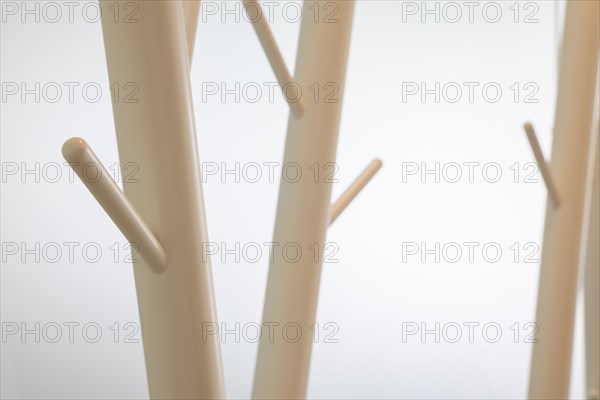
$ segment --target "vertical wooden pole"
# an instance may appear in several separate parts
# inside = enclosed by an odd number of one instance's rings
[[[334,170],[345,80],[354,7],[354,0],[336,1],[305,1],[301,26],[295,80],[301,87],[305,108],[301,117],[290,114],[285,150],[283,176],[281,180],[273,241],[279,244],[274,248],[269,270],[263,317],[263,324],[273,324],[275,335],[270,335],[265,328],[259,346],[253,397],[259,399],[304,399],[306,395],[313,335],[309,328],[315,321],[325,238],[330,219],[330,206],[332,183],[330,175]],[[333,7],[337,12],[331,22],[324,18]],[[315,9],[321,11],[317,19],[314,13]],[[297,328],[301,329],[300,337]]]
[[[585,319],[585,331],[586,385],[589,400],[600,400],[600,119],[597,112],[595,123],[595,128],[593,132],[596,136],[595,147],[595,160],[593,172],[593,178],[589,217],[589,224],[587,236],[587,244],[584,279]],[[600,104],[600,95],[596,103],[597,108]]]
[[[102,22],[110,84],[120,88],[121,94],[136,92],[128,101],[122,95],[113,106],[120,162],[123,169],[130,163],[137,169],[136,181],[126,180],[123,185],[126,196],[163,246],[168,256],[166,270],[161,274],[154,273],[141,259],[134,269],[150,397],[177,399],[224,398],[219,339],[214,335],[205,335],[217,322],[210,262],[201,252],[203,242],[208,240],[198,158],[189,74],[189,63],[182,2],[170,0],[136,1],[135,22],[116,21],[108,10],[104,10]],[[126,1],[120,1],[119,7],[123,11]],[[108,7],[116,2],[111,1],[101,5]]]
[[[578,266],[580,255],[582,224],[592,118],[599,43],[599,1],[578,1],[572,0],[567,3],[559,78],[553,148],[551,162],[552,174],[562,202],[558,208],[548,201],[547,207],[537,306],[538,342],[533,347],[529,393],[530,399],[568,399],[577,286]]]

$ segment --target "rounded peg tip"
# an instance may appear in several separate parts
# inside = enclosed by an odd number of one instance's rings
[[[524,122],[524,128],[526,131],[530,131],[533,130],[533,126],[530,122],[526,122],[525,124]]]
[[[80,161],[83,155],[89,148],[88,143],[83,139],[78,137],[74,137],[69,139],[63,144],[62,149],[62,154],[66,161],[71,162],[76,162]]]

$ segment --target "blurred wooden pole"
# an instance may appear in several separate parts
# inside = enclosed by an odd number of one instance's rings
[[[595,134],[595,161],[593,169],[593,178],[589,217],[589,224],[587,236],[587,245],[584,278],[585,320],[586,343],[585,347],[586,369],[586,383],[588,399],[593,400],[600,400],[600,192],[600,113],[597,108],[593,134]],[[596,108],[600,107],[600,96],[597,92]]]
[[[547,206],[537,305],[538,342],[533,347],[529,392],[529,399],[568,399],[569,390],[578,270],[580,256],[584,202],[586,189],[586,175],[588,167],[590,138],[593,111],[599,42],[599,1],[567,1],[563,44],[560,65],[553,147],[551,161],[551,172],[562,203],[558,208],[549,202]]]

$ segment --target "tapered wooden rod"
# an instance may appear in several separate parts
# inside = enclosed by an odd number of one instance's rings
[[[133,161],[138,167],[137,182],[123,182],[123,189],[128,199],[168,251],[168,265],[163,274],[155,274],[145,267],[143,258],[133,269],[134,273],[150,399],[221,399],[225,397],[219,338],[214,328],[218,326],[210,260],[200,245],[208,240],[203,194],[201,182],[190,76],[190,63],[184,9],[180,0],[138,1],[138,23],[124,24],[111,18],[109,10],[102,12],[102,26],[107,63],[109,83],[134,81],[139,87],[136,104],[117,102],[112,104],[121,166]],[[113,0],[100,3],[101,7],[108,7],[117,1],[123,6],[130,0]]]
[[[368,183],[382,167],[382,161],[378,159],[374,159],[364,170],[338,199],[331,207],[330,226]]]
[[[569,397],[570,377],[578,278],[584,209],[590,147],[591,128],[593,117],[596,75],[598,66],[600,5],[599,1],[567,1],[560,67],[551,161],[553,178],[560,196],[561,207],[547,204],[536,314],[537,332],[536,336],[537,342],[533,345],[529,389],[529,399],[565,399]]]
[[[303,114],[304,108],[301,93],[298,93],[295,85],[269,26],[269,23],[265,17],[261,7],[257,0],[244,0],[244,4],[250,20],[274,72],[281,88],[294,116],[298,118]]]
[[[62,151],[64,158],[127,239],[134,245],[138,247],[140,254],[153,270],[160,273],[165,270],[167,263],[167,254],[160,243],[107,171],[85,140],[75,137],[66,141],[63,146]]]
[[[532,124],[528,122],[524,124],[524,128],[538,166],[550,197],[554,206],[557,207],[560,205],[560,201],[554,181],[548,164],[541,149],[536,133]]]
[[[189,58],[190,64],[192,62],[195,44],[195,40],[197,31],[198,22],[200,10],[200,0],[182,0],[184,14],[186,35]]]
[[[316,182],[305,175],[298,181],[282,180],[280,185],[273,241],[289,247],[292,243],[299,257],[291,258],[292,253],[274,252],[269,268],[263,315],[263,323],[268,324],[278,324],[293,340],[270,340],[266,334],[260,338],[252,398],[259,399],[306,399],[313,339],[307,333],[315,323],[322,265],[322,260],[308,255],[318,245],[322,254],[330,221],[332,183],[322,178]],[[339,90],[336,95],[337,102],[319,102],[311,96],[306,96],[302,119],[289,115],[283,165],[296,164],[300,171],[308,171],[316,165],[323,167],[329,163],[335,163],[346,75],[355,2],[350,0],[324,1],[305,0],[298,47],[295,79],[304,89],[315,83],[336,85]],[[311,17],[309,10],[325,4],[335,6],[337,23],[323,23]],[[291,326],[297,327],[303,333],[295,339]]]
[[[585,333],[586,383],[588,400],[600,400],[600,244],[600,125],[600,120],[597,112],[595,123],[595,161],[593,169],[593,181],[591,185],[591,200],[589,204],[590,209],[588,218],[589,223],[587,235],[587,248],[585,257],[584,287],[585,321]],[[596,110],[600,100],[597,96]]]

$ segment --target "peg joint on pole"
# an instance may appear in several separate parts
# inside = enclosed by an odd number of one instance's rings
[[[340,197],[338,199],[331,207],[330,218],[330,226],[335,221],[344,210],[354,199],[377,173],[382,166],[382,160],[376,159],[371,162]]]
[[[525,131],[539,168],[550,198],[555,207],[560,207],[560,200],[556,186],[551,173],[549,165],[544,156],[538,141],[536,133],[532,124],[528,122],[523,125]]]
[[[269,26],[268,22],[265,18],[258,0],[243,0],[251,22],[274,72],[281,88],[286,89],[294,81],[287,67]],[[302,98],[288,96],[284,90],[284,95],[290,107],[292,113],[296,118],[300,118],[304,111],[304,107]],[[250,15],[253,10],[255,12]]]
[[[154,272],[161,273],[167,268],[167,255],[161,244],[124,194],[101,163],[86,141],[80,138],[75,137],[66,141],[63,146],[62,151],[64,157],[74,171],[127,239],[138,247],[140,254]],[[89,179],[84,172],[90,164],[95,165],[98,171],[97,178]]]

